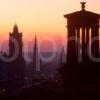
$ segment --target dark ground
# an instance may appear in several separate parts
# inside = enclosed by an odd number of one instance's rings
[[[57,99],[64,100],[66,99],[71,100],[100,100],[100,89],[99,85],[94,84],[94,85],[81,86],[69,88],[62,90],[64,89],[60,90],[56,90],[54,91],[49,89],[48,91],[48,89],[36,88],[38,89],[34,88],[36,89],[30,88],[32,89],[27,90],[27,92],[23,91],[25,92],[19,95],[21,96],[11,97],[5,97],[0,99],[1,100],[44,100],[42,99],[47,100]]]

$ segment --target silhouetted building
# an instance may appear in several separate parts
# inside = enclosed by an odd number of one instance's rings
[[[13,93],[15,90],[15,92],[19,90],[24,86],[24,81],[25,83],[24,79],[25,75],[25,63],[23,55],[23,48],[22,50],[23,46],[22,37],[22,33],[19,33],[18,27],[15,23],[13,30],[13,32],[9,34],[9,55],[10,59],[12,56],[13,58],[14,56],[13,61],[11,61],[8,65],[8,79],[9,87]]]
[[[91,57],[91,53],[92,53],[93,56],[98,58],[99,56],[99,39],[98,41],[99,37],[99,26],[100,14],[98,14],[88,11],[85,10],[85,2],[81,2],[82,6],[82,7],[81,11],[79,11],[72,13],[64,15],[64,16],[67,20],[68,37],[68,46],[67,55],[68,53],[67,58],[67,63],[74,64],[72,63],[77,63],[78,61],[87,62],[88,62],[88,61]],[[89,43],[93,44],[90,46],[92,47],[88,47],[91,45]],[[91,51],[90,53],[89,49],[91,49]],[[91,33],[91,38],[90,36]]]
[[[99,26],[100,14],[98,14],[88,11],[85,10],[85,2],[81,2],[82,6],[82,7],[81,11],[79,11],[69,14],[64,15],[64,16],[67,20],[68,38],[67,58],[67,63],[60,68],[59,70],[61,74],[61,85],[65,87],[74,86],[78,86],[91,84],[96,85],[96,81],[98,84],[100,81],[99,76],[100,78],[100,72],[99,74],[100,68],[100,63],[97,63],[97,58],[99,58]]]

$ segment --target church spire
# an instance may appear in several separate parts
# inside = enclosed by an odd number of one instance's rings
[[[40,71],[40,57],[39,56],[38,43],[36,35],[35,38],[34,48],[33,59],[33,66],[35,67],[36,71]]]
[[[19,33],[18,32],[18,27],[16,23],[15,24],[13,28],[13,32]]]

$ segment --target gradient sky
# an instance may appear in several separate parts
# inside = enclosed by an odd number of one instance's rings
[[[81,9],[80,3],[81,1],[85,1],[87,2],[86,7],[87,5],[86,9],[92,11],[99,13],[100,13],[100,0],[0,0],[0,40],[2,40],[8,38],[8,33],[12,31],[13,26],[15,22],[18,24],[20,31],[22,31],[24,36],[24,40],[27,41],[31,41],[33,40],[35,35],[40,36],[38,37],[50,36],[55,39],[55,40],[59,42],[61,40],[65,41],[66,33],[66,21],[63,17],[63,15],[68,13],[76,11]]]

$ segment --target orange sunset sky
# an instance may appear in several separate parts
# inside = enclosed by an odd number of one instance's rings
[[[100,0],[0,0],[0,40],[4,40],[8,38],[9,32],[12,32],[13,24],[14,26],[15,22],[18,24],[19,28],[19,30],[23,32],[23,36],[24,42],[27,41],[31,41],[33,40],[35,35],[36,35],[42,39],[43,37],[47,36],[51,37],[57,41],[57,43],[60,42],[62,42],[66,40],[66,21],[63,17],[63,15],[69,13],[79,10],[81,10],[81,6],[80,3],[81,1],[85,1],[87,2],[86,7],[86,9],[97,13],[100,13]]]

